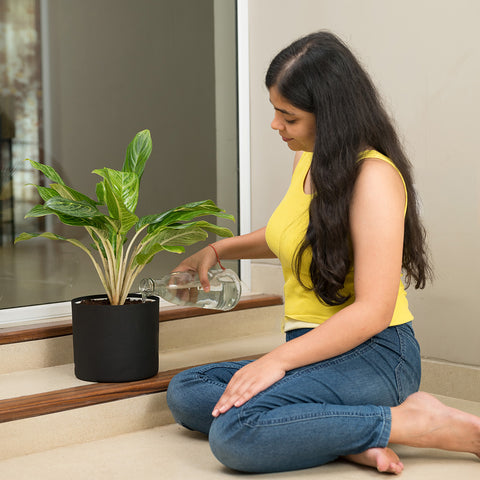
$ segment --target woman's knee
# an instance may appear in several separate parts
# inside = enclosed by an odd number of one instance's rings
[[[224,390],[221,386],[211,382],[206,378],[201,369],[194,368],[182,372],[176,375],[170,382],[167,392],[167,404],[176,422],[189,429],[208,434],[213,417],[212,412],[215,405]]]
[[[212,423],[209,434],[209,442],[211,450],[217,460],[230,469],[242,472],[255,473],[268,473],[282,470],[283,467],[274,453],[275,447],[270,442],[268,432],[262,431],[240,420],[238,409],[234,407],[232,409],[216,418]]]
[[[245,472],[260,472],[254,458],[252,458],[251,451],[255,449],[254,442],[250,441],[248,437],[248,432],[245,431],[246,427],[234,419],[236,409],[233,409],[214,420],[211,426],[209,434],[209,443],[213,454],[222,464],[234,470]]]

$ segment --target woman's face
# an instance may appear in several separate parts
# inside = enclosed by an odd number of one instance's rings
[[[271,126],[274,130],[278,130],[282,140],[286,142],[289,148],[294,151],[302,151],[313,152],[315,141],[316,122],[314,114],[297,108],[293,106],[280,94],[275,86],[269,89],[270,99],[275,111],[273,120]]]

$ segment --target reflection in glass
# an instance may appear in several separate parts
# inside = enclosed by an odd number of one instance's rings
[[[41,90],[40,35],[38,21],[38,3],[34,0],[1,0],[0,5],[0,165],[0,245],[10,244],[16,231],[28,227],[23,219],[24,215],[37,200],[35,191],[23,188],[25,184],[38,180],[38,175],[23,159],[27,156],[40,162],[39,141],[42,111]],[[29,228],[42,229],[42,220],[30,223]]]

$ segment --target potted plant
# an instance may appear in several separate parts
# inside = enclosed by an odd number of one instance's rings
[[[150,377],[158,373],[158,325],[159,303],[157,297],[143,298],[130,292],[134,281],[148,262],[160,251],[183,253],[186,246],[206,239],[209,232],[222,236],[233,236],[231,231],[203,220],[193,220],[199,217],[212,215],[233,220],[233,216],[226,213],[209,200],[185,204],[162,213],[139,218],[135,214],[139,193],[140,182],[146,162],[152,152],[152,142],[149,130],[143,130],[137,134],[128,146],[122,170],[106,168],[94,170],[103,180],[96,184],[97,201],[67,186],[60,176],[52,167],[27,159],[33,166],[53,182],[47,187],[35,185],[44,202],[32,208],[25,217],[38,217],[53,214],[65,225],[84,227],[93,243],[89,246],[74,238],[68,238],[52,233],[20,233],[14,243],[36,237],[67,241],[83,250],[91,260],[104,288],[105,294],[72,299],[72,316],[75,374],[81,380],[110,382],[131,381]]]

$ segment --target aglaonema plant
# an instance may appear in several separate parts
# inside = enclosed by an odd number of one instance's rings
[[[51,214],[56,215],[61,222],[67,225],[85,227],[93,243],[88,246],[74,238],[68,238],[50,232],[38,233],[22,233],[16,237],[15,243],[37,237],[67,241],[83,250],[90,257],[111,304],[116,305],[124,304],[134,281],[145,266],[160,251],[183,253],[187,246],[206,239],[209,232],[223,237],[234,236],[230,230],[196,218],[211,215],[233,220],[233,216],[226,213],[210,200],[188,203],[161,213],[138,218],[135,214],[139,195],[140,183],[147,160],[152,152],[152,142],[149,130],[140,131],[128,146],[122,170],[114,170],[109,168],[97,169],[92,172],[103,178],[96,186],[97,201],[67,186],[54,168],[28,159],[32,166],[53,182],[47,187],[35,185],[44,203],[34,206],[24,217],[40,217]],[[106,208],[108,215],[100,210]]]

